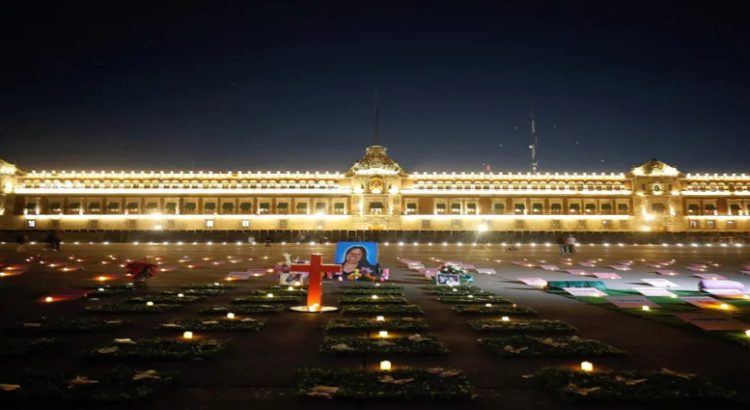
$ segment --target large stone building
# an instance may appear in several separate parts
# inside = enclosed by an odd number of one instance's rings
[[[216,172],[110,171],[25,171],[0,160],[0,228],[5,231],[62,229],[68,231],[401,231],[528,232],[541,231],[608,232],[728,232],[745,233],[750,231],[750,176],[743,174],[684,174],[675,168],[657,160],[652,160],[625,173],[487,173],[443,172],[409,173],[387,156],[385,147],[375,145],[367,148],[365,155],[345,172],[267,172],[245,171]]]

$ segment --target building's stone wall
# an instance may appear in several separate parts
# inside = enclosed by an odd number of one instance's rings
[[[744,174],[685,175],[669,165],[653,160],[622,173],[408,173],[386,155],[384,147],[374,146],[346,172],[144,172],[22,171],[12,164],[0,160],[0,230],[36,229],[139,231],[153,230],[176,231],[262,231],[309,230],[335,231],[356,230],[389,231],[486,231],[667,232],[750,232],[750,177]]]

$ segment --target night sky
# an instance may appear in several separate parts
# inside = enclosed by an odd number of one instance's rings
[[[750,172],[750,28],[739,2],[701,2],[697,5],[664,1],[479,2],[469,1],[253,1],[95,2],[18,0],[7,14],[11,49],[5,48],[0,95],[0,157],[25,169],[302,170],[345,171],[372,143],[374,89],[381,94],[381,142],[406,170],[480,171],[486,163],[495,171],[529,171],[528,112],[532,108],[537,115],[540,171],[624,171],[655,156],[687,172]]]

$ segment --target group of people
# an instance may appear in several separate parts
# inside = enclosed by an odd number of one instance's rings
[[[562,235],[558,236],[557,241],[560,250],[560,254],[571,254],[571,255],[575,253],[576,239],[571,233],[566,236]]]
[[[48,249],[55,251],[60,251],[60,247],[62,242],[62,232],[55,230],[51,230],[47,235],[43,241],[48,243]],[[30,242],[29,236],[23,232],[16,237],[16,248],[17,252],[25,252],[27,244]]]

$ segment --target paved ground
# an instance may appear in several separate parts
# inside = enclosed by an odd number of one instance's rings
[[[746,388],[750,367],[748,349],[694,332],[657,323],[525,287],[514,279],[523,276],[570,279],[570,275],[514,266],[510,262],[521,259],[560,261],[556,247],[523,247],[518,251],[509,251],[498,245],[488,246],[397,245],[381,246],[381,263],[392,268],[393,282],[405,285],[406,298],[424,308],[430,331],[450,347],[451,353],[443,357],[389,358],[397,365],[460,367],[471,378],[480,396],[472,403],[389,403],[389,408],[448,408],[561,409],[570,408],[520,377],[546,365],[577,364],[578,360],[520,359],[501,359],[483,352],[476,341],[477,337],[466,325],[467,318],[456,315],[419,287],[428,283],[412,273],[399,268],[395,258],[400,256],[423,261],[427,266],[437,264],[429,259],[459,260],[497,269],[498,275],[478,275],[477,285],[539,311],[542,318],[564,320],[579,328],[583,337],[598,339],[624,349],[630,354],[622,359],[594,360],[598,367],[641,369],[669,368],[677,371],[700,373],[740,392],[744,400],[750,401],[750,393]],[[129,363],[133,366],[177,370],[181,373],[178,385],[139,405],[145,408],[213,409],[224,408],[299,408],[364,409],[384,406],[379,404],[317,402],[294,397],[294,370],[303,367],[373,367],[381,358],[352,359],[323,356],[317,352],[324,335],[323,325],[338,314],[310,315],[287,312],[268,316],[268,325],[256,334],[230,334],[231,346],[227,351],[205,361],[182,363]],[[0,328],[17,321],[40,317],[77,317],[84,306],[101,302],[87,301],[40,304],[35,298],[60,290],[94,283],[91,279],[101,273],[122,272],[117,266],[100,264],[108,254],[123,258],[162,256],[166,265],[177,266],[179,258],[186,257],[207,265],[197,269],[163,272],[150,282],[150,291],[172,289],[187,283],[217,281],[228,271],[269,266],[282,259],[283,251],[305,258],[310,252],[321,252],[330,262],[334,246],[295,245],[251,246],[247,244],[151,245],[114,244],[67,245],[60,254],[49,254],[37,246],[20,256],[11,245],[0,246],[0,263],[17,263],[30,254],[39,254],[47,260],[62,260],[72,255],[85,259],[83,272],[60,272],[34,264],[26,274],[0,279]],[[133,317],[135,327],[92,336],[72,336],[63,352],[40,354],[30,359],[6,361],[2,366],[10,372],[24,367],[72,369],[110,365],[85,361],[79,353],[116,337],[142,337],[155,335],[154,327],[169,317],[189,317],[202,306],[219,303],[274,283],[274,277],[269,276],[238,283],[240,289],[163,315]],[[670,279],[689,289],[697,287],[697,281],[683,268],[690,262],[711,261],[721,264],[710,271],[750,285],[750,276],[739,274],[740,264],[750,261],[748,248],[707,248],[644,246],[633,248],[583,246],[575,259],[604,258],[603,266],[625,259],[654,261],[676,258],[674,268],[683,274]],[[634,271],[618,272],[624,279],[607,283],[612,287],[625,287],[645,277],[655,277],[642,262],[636,262]],[[325,282],[326,301],[334,303],[341,284]],[[226,262],[228,256],[239,263],[214,265],[215,261]],[[110,297],[104,303],[118,300]]]

